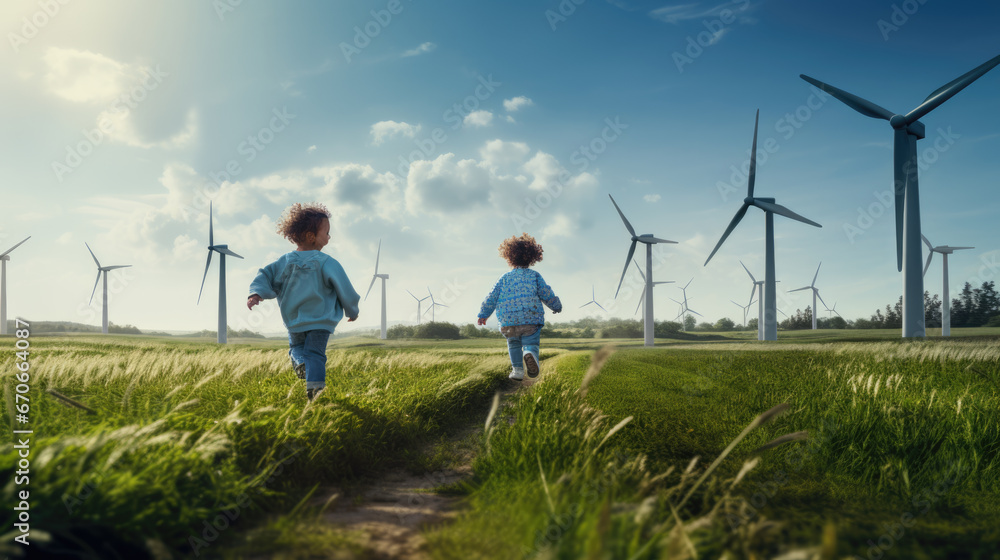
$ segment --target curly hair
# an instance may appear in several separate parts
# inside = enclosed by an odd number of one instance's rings
[[[323,219],[331,219],[331,214],[324,205],[317,203],[309,203],[304,205],[300,203],[295,203],[284,211],[277,223],[276,232],[295,244],[306,243],[306,234],[310,232],[318,233]]]
[[[543,248],[534,238],[526,233],[522,233],[522,236],[513,236],[504,240],[499,247],[499,253],[508,263],[511,267],[520,267],[525,268],[543,260]]]

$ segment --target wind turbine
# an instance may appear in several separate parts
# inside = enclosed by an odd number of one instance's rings
[[[925,275],[930,265],[934,252],[942,254],[943,262],[942,315],[942,337],[950,336],[950,299],[948,265],[948,255],[957,250],[961,250],[974,249],[974,247],[958,247],[942,246],[934,247],[925,236],[921,237],[928,247],[929,253],[923,271],[923,275]]]
[[[649,347],[654,345],[653,301],[652,280],[652,245],[659,243],[678,243],[673,241],[656,238],[651,234],[637,235],[633,227],[628,221],[614,200],[609,193],[612,202],[631,237],[631,243],[618,287],[615,295],[616,299],[627,269],[628,262],[632,261],[637,242],[643,242],[646,246],[646,272],[643,276],[645,281],[644,296],[645,300],[644,325],[644,346]]]
[[[101,281],[101,276],[103,272],[103,301],[102,324],[102,334],[108,334],[108,293],[107,272],[111,270],[128,267],[132,265],[126,265],[102,266],[87,243],[84,242],[98,267],[98,274],[89,304],[92,303],[93,298],[96,293],[97,284]]]
[[[426,296],[423,298],[418,298],[407,289],[406,291],[417,301],[418,307],[418,314],[417,316],[418,322],[419,325],[421,321],[421,305],[422,301],[426,300],[430,296]]]
[[[7,334],[7,308],[6,285],[6,262],[10,260],[9,253],[28,240],[29,236],[0,255],[0,334]]]
[[[774,198],[766,198],[754,197],[754,193],[759,109],[755,118],[755,124],[748,181],[748,193],[743,204],[734,217],[705,263],[706,267],[711,259],[742,219],[750,207],[754,206],[764,211],[765,215],[765,268],[764,303],[765,309],[763,339],[768,340],[777,340],[776,299],[774,249],[774,236],[773,215],[778,214],[817,227],[823,227],[819,224],[803,217],[783,206],[776,204]]]
[[[205,271],[203,275],[203,281],[199,292],[198,303],[200,303],[200,299],[211,262],[213,252],[218,252],[220,257],[219,297],[217,342],[221,344],[227,344],[227,325],[226,288],[226,267],[225,260],[227,255],[242,259],[243,257],[229,250],[226,244],[214,245],[213,220],[212,213],[213,215],[212,203],[210,200],[210,220],[208,253]]]
[[[925,125],[918,120],[936,108],[1000,63],[999,55],[934,91],[918,106],[905,115],[894,113],[869,101],[804,75],[799,76],[865,116],[886,120],[894,130],[894,177],[897,269],[903,272],[903,318],[902,337],[925,337],[923,276],[920,269],[921,251],[921,231],[919,207],[917,141],[925,137]]]
[[[823,301],[815,284],[821,264],[820,262],[811,285],[788,291],[791,292],[800,291],[802,290],[811,289],[813,294],[811,314],[812,316],[812,329],[817,330],[817,318],[818,312],[816,302],[817,296],[826,308],[825,300]]]
[[[743,327],[746,328],[747,316],[750,308],[755,302],[751,297],[751,301],[746,305],[740,304],[733,300],[729,300],[735,305],[739,307],[743,310]]]
[[[428,287],[428,291],[432,304],[428,307],[432,314],[432,322],[435,322],[435,315],[434,310],[436,306],[448,307],[447,305],[440,303],[436,302],[434,298],[432,293]]]
[[[754,295],[759,292],[758,299],[758,340],[760,341],[764,340],[764,327],[763,288],[764,281],[757,281],[744,264],[740,261],[741,265],[750,277],[754,285],[754,287],[751,293],[750,300],[752,302]]]
[[[837,301],[832,308],[826,306],[825,302],[824,301],[824,306],[826,310],[830,313],[830,317],[832,320],[832,314],[836,314],[840,317],[842,318],[842,315],[838,312],[836,310]]]
[[[381,310],[380,339],[387,339],[386,304],[386,281],[390,276],[387,274],[378,274],[378,266],[380,255],[380,251],[381,239],[379,242],[375,266],[375,270],[368,291],[366,292],[365,299],[366,300],[377,278],[382,280],[381,286],[382,290],[381,304],[382,302]]]
[[[679,318],[689,312],[704,317],[699,313],[689,308],[688,303],[688,299],[686,295],[686,289],[690,284],[693,280],[693,278],[683,287],[679,287],[679,289],[682,289],[683,297],[683,302],[670,298],[673,301],[681,305],[681,311],[678,315]],[[682,323],[682,331],[686,331],[686,327],[682,318],[681,325]]]
[[[596,301],[595,290],[594,286],[592,284],[592,300],[580,306],[582,308],[592,304],[596,305],[606,313],[608,311]]]
[[[633,263],[636,267],[638,271],[644,282],[644,287],[639,299],[639,303],[634,314],[638,312],[639,308],[644,305],[645,301],[645,276],[642,271],[638,264],[637,264],[633,258]],[[674,281],[660,281],[658,282],[653,282],[652,284],[653,286],[661,284],[672,283]]]

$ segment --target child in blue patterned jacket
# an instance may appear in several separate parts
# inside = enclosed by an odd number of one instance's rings
[[[533,238],[524,232],[520,237],[514,236],[503,241],[498,251],[513,269],[499,279],[489,295],[484,301],[478,316],[478,325],[485,325],[488,317],[496,310],[501,332],[506,338],[512,366],[512,371],[508,378],[521,381],[526,373],[533,378],[539,374],[539,339],[544,320],[543,303],[555,313],[562,312],[562,303],[538,272],[528,268],[542,259],[543,248]]]

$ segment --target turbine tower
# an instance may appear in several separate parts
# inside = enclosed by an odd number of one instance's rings
[[[809,289],[811,289],[813,294],[811,314],[812,316],[812,329],[817,330],[817,317],[818,313],[817,308],[817,296],[826,308],[825,300],[823,301],[815,284],[821,264],[820,262],[811,285],[803,287],[798,289],[790,290],[790,292],[794,292]]]
[[[754,197],[754,193],[759,113],[758,108],[755,124],[748,181],[748,193],[743,204],[734,217],[705,263],[706,267],[711,259],[742,219],[750,207],[754,206],[764,211],[765,215],[765,272],[764,299],[765,312],[764,321],[764,340],[777,340],[776,299],[774,249],[774,236],[773,215],[778,214],[817,227],[822,227],[820,224],[805,218],[783,206],[776,204],[774,198],[766,198]]]
[[[444,307],[448,307],[447,305],[440,303],[436,302],[431,291],[430,291],[429,287],[427,287],[430,299],[431,299],[432,304],[428,307],[432,314],[432,322],[435,322],[435,312],[434,314],[435,307],[439,306]]]
[[[645,303],[645,276],[636,261],[633,259],[633,264],[634,264],[643,280],[644,286],[642,293],[640,294],[639,303],[634,314],[635,315],[641,307],[643,307]],[[668,283],[672,283],[675,281],[660,281],[658,282],[653,282],[652,285],[654,286]],[[654,324],[654,331],[655,329],[655,322]]]
[[[751,293],[750,300],[752,303],[755,293],[759,293],[757,303],[758,301],[758,340],[760,341],[764,340],[764,317],[763,298],[764,288],[763,290],[764,281],[757,281],[744,264],[740,261],[741,265],[748,274],[754,285]]]
[[[417,321],[419,326],[421,319],[421,307],[422,301],[426,300],[430,296],[426,296],[423,298],[418,298],[407,289],[407,293],[417,301],[418,308]]]
[[[108,334],[108,288],[107,275],[108,271],[121,268],[130,267],[131,265],[102,266],[87,243],[85,243],[98,268],[98,274],[89,304],[92,303],[93,298],[96,293],[96,289],[103,272],[103,300],[102,323],[102,334]]]
[[[921,272],[921,231],[919,205],[917,141],[925,137],[925,125],[918,120],[939,106],[1000,63],[999,55],[934,91],[918,106],[905,115],[897,114],[862,98],[804,75],[799,75],[802,79],[828,93],[863,115],[888,121],[894,132],[894,177],[897,269],[903,272],[903,318],[902,337],[925,337],[923,276]]]
[[[645,281],[644,294],[645,303],[644,322],[644,346],[652,347],[654,343],[653,303],[652,276],[652,245],[659,243],[678,243],[673,241],[656,238],[651,234],[637,235],[633,227],[628,221],[610,194],[608,195],[631,237],[631,243],[618,287],[615,295],[616,299],[627,269],[628,262],[632,261],[637,242],[643,242],[646,246],[646,272],[643,276]]]
[[[593,284],[592,287],[592,300],[580,306],[582,308],[592,304],[597,305],[603,312],[607,313],[606,309],[597,302],[596,303],[595,289]]]
[[[974,247],[957,247],[943,246],[933,247],[925,235],[921,237],[930,250],[923,271],[923,275],[925,275],[930,265],[934,252],[942,254],[943,262],[942,315],[942,337],[950,336],[950,299],[948,265],[948,255],[957,250],[961,250],[974,249]]]
[[[387,336],[386,305],[386,281],[390,276],[387,274],[378,274],[378,266],[380,255],[380,249],[381,241],[380,239],[378,247],[375,269],[368,291],[366,292],[365,299],[366,300],[377,278],[382,279],[381,288],[382,288],[381,301],[382,305],[381,310],[380,339],[385,340]]]
[[[688,299],[686,295],[686,289],[690,284],[693,280],[693,278],[683,287],[679,287],[679,289],[682,289],[683,297],[683,302],[670,298],[673,301],[681,305],[681,310],[677,317],[681,317],[690,312],[703,317],[700,313],[689,308],[688,303]],[[683,318],[681,322],[682,326],[682,331],[686,331],[686,327]]]
[[[198,302],[200,305],[200,300],[204,287],[211,261],[213,252],[219,252],[220,258],[219,296],[217,342],[221,344],[227,344],[227,326],[226,287],[226,255],[242,259],[244,258],[228,249],[228,245],[222,244],[217,245],[214,243],[213,222],[213,212],[212,203],[210,200],[210,220],[208,253],[205,270],[203,276],[203,281],[199,293]]]
[[[15,249],[31,238],[29,236],[0,255],[0,334],[8,334],[7,323],[7,308],[6,285],[6,262],[10,260],[9,254]]]

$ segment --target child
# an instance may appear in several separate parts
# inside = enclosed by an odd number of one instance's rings
[[[306,395],[311,402],[325,386],[326,374],[326,349],[329,337],[346,313],[349,322],[356,320],[359,312],[358,304],[360,299],[339,262],[321,251],[330,239],[330,213],[323,205],[314,203],[305,205],[297,203],[287,208],[277,225],[277,232],[297,245],[297,249],[284,255],[260,270],[250,286],[250,295],[246,304],[250,310],[264,299],[277,298],[283,321],[289,332],[290,355],[293,367],[298,375],[306,380]]]
[[[499,252],[512,268],[498,280],[491,293],[482,304],[478,317],[478,325],[485,325],[487,319],[496,308],[501,333],[506,337],[513,370],[508,378],[522,381],[526,370],[529,377],[535,378],[539,372],[538,358],[540,334],[544,321],[543,303],[555,313],[562,311],[561,302],[539,273],[527,268],[542,260],[543,249],[532,236],[524,233],[519,237],[513,236],[500,243]]]

